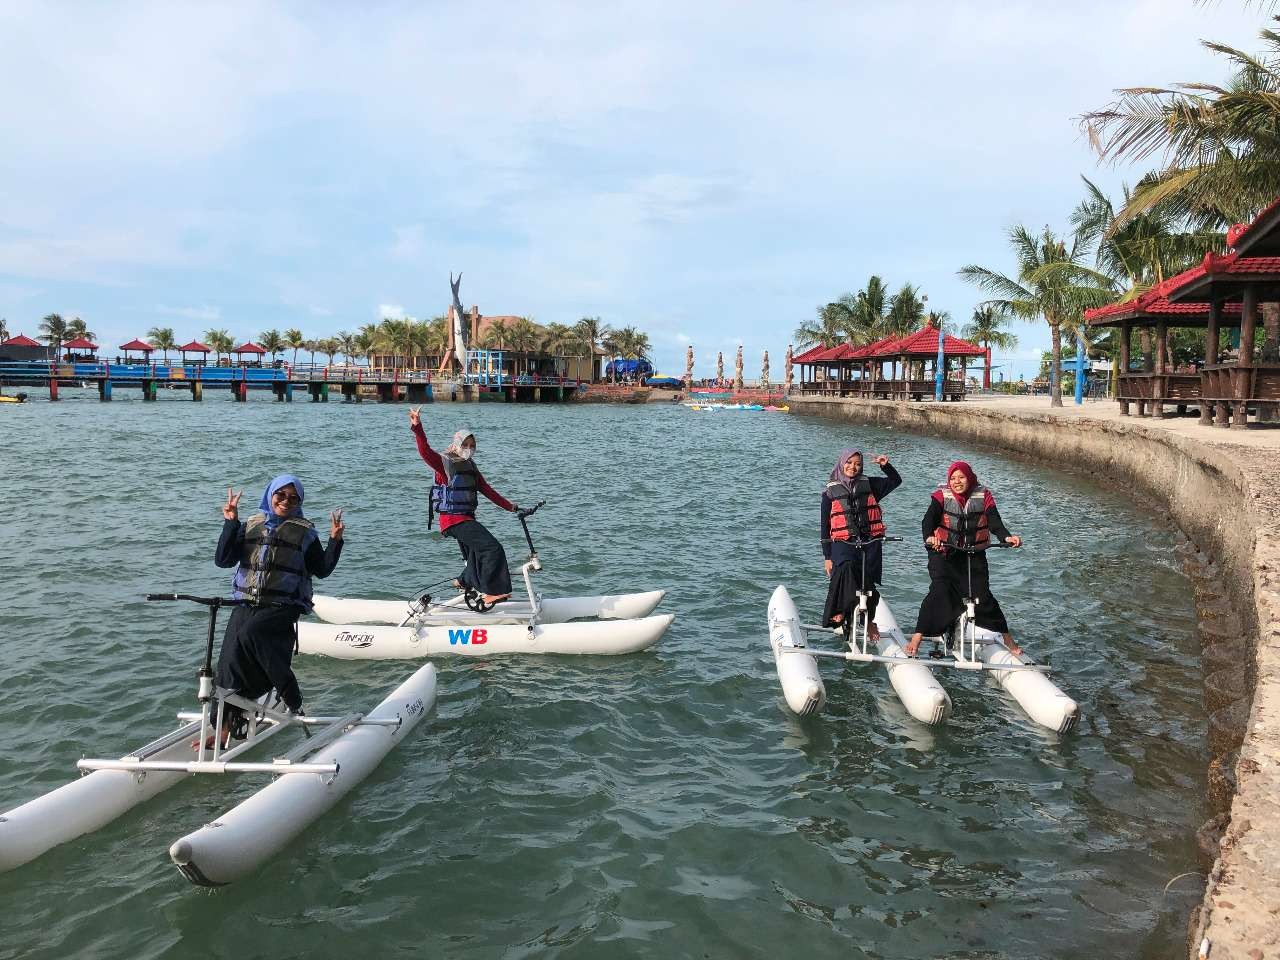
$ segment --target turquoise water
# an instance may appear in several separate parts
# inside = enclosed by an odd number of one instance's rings
[[[441,661],[438,707],[373,776],[250,880],[214,892],[191,887],[169,863],[167,845],[264,785],[258,778],[190,780],[106,828],[0,877],[0,958],[253,956],[642,957],[1168,957],[1181,950],[1195,882],[1165,883],[1195,866],[1193,831],[1203,820],[1204,727],[1190,591],[1169,550],[1172,532],[1114,488],[949,442],[771,414],[648,408],[437,404],[423,412],[433,442],[464,424],[479,433],[478,462],[496,488],[519,502],[549,501],[532,523],[548,595],[666,588],[675,625],[654,651],[628,657]],[[169,728],[174,710],[188,706],[203,642],[201,613],[140,600],[147,590],[218,591],[228,578],[210,562],[228,484],[255,502],[270,474],[288,469],[304,477],[311,516],[346,507],[348,546],[325,592],[393,598],[456,570],[456,547],[425,531],[427,473],[415,453],[402,406],[176,400],[99,402],[69,390],[65,402],[0,407],[6,602],[0,613],[0,811],[71,779],[80,756],[115,756]],[[928,493],[954,455],[969,457],[1028,547],[993,557],[993,584],[1023,644],[1060,666],[1059,681],[1083,706],[1082,728],[1065,738],[1038,729],[978,677],[948,677],[956,717],[934,730],[909,719],[881,673],[827,664],[828,711],[803,722],[786,712],[769,652],[764,610],[773,587],[787,583],[803,612],[816,617],[825,588],[817,539],[817,494],[838,449],[851,442],[892,458],[906,481],[884,504],[890,530],[913,541]],[[368,708],[413,666],[301,658],[294,663],[312,712]],[[915,542],[890,548],[884,596],[908,625],[928,580]],[[490,508],[484,516],[516,561],[524,545],[515,519]]]

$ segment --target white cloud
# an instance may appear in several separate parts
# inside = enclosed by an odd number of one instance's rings
[[[406,319],[407,315],[405,308],[397,304],[379,304],[378,309],[378,316],[380,320],[388,320],[386,319],[401,320]]]
[[[158,314],[177,317],[201,323],[215,323],[222,320],[222,312],[221,308],[209,305],[197,307],[177,307],[158,305],[153,309]]]

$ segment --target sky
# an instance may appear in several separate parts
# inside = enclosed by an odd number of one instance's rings
[[[955,274],[966,263],[1013,270],[1005,234],[1014,223],[1065,230],[1087,175],[1115,195],[1148,168],[1100,167],[1079,130],[1078,117],[1111,102],[1115,87],[1225,80],[1228,65],[1198,43],[1209,38],[1257,52],[1266,12],[1246,0],[1095,2],[777,2],[452,3],[0,3],[0,313],[12,331],[34,335],[46,313],[82,317],[108,350],[159,325],[173,328],[180,343],[219,327],[241,340],[293,326],[316,338],[393,316],[435,317],[447,308],[449,272],[463,272],[462,301],[487,313],[570,323],[585,315],[648,332],[659,371],[682,374],[686,344],[695,346],[695,376],[713,375],[716,352],[744,348],[749,379],[767,348],[776,380],[794,329],[820,306],[880,274],[892,288],[911,281],[962,324],[982,296]],[[1006,376],[1032,375],[1048,342],[1047,326],[1018,324],[1019,349],[997,360]]]

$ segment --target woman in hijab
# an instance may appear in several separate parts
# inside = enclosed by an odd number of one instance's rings
[[[430,502],[430,514],[439,514],[441,534],[456,539],[465,562],[465,568],[455,582],[462,589],[476,591],[488,605],[510,599],[512,588],[505,551],[499,542],[475,517],[480,493],[502,509],[515,513],[518,508],[495,491],[483,477],[474,462],[476,442],[473,432],[464,428],[456,431],[449,446],[441,454],[430,447],[420,421],[420,408],[410,408],[409,418],[419,455],[435,473]]]
[[[302,713],[303,697],[290,665],[296,642],[296,623],[300,616],[312,609],[312,577],[326,578],[336,566],[342,549],[344,530],[341,509],[332,511],[329,541],[323,548],[312,523],[303,516],[304,486],[296,476],[285,474],[272,479],[261,498],[259,512],[242,524],[238,518],[238,507],[243,491],[235,494],[230,487],[223,508],[224,523],[214,562],[220,568],[237,568],[233,580],[233,596],[248,602],[234,608],[226,629],[215,675],[215,684],[248,699],[256,699],[274,689],[291,712]],[[230,733],[242,727],[242,712],[230,706],[222,734],[224,744]]]
[[[858,602],[856,594],[865,587],[872,593],[868,603],[868,636],[873,642],[879,639],[879,630],[873,620],[880,593],[874,588],[882,580],[882,544],[879,539],[886,533],[879,502],[902,483],[900,475],[884,455],[874,458],[885,477],[868,477],[863,471],[863,456],[860,450],[845,449],[840,454],[822,495],[820,527],[825,571],[830,580],[823,621],[828,627],[848,623]]]
[[[906,647],[906,654],[914,657],[924,635],[939,636],[959,617],[971,583],[976,602],[975,626],[1001,633],[1007,648],[1016,655],[1022,650],[1014,641],[1005,616],[989,588],[989,572],[985,552],[967,554],[956,549],[988,545],[992,534],[1013,547],[1021,547],[1021,537],[1010,534],[1002,520],[991,492],[980,484],[971,466],[965,461],[954,461],[947,470],[947,480],[934,491],[922,523],[922,536],[929,551],[928,566],[931,580],[929,592],[921,605],[915,630]]]

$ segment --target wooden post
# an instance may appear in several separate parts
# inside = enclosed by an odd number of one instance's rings
[[[1233,371],[1230,382],[1232,387],[1233,405],[1232,428],[1243,429],[1247,426],[1248,393],[1252,378],[1250,374],[1254,358],[1254,338],[1256,327],[1258,291],[1256,284],[1248,284],[1243,291],[1239,355],[1237,370]]]
[[[201,401],[203,392],[203,383],[198,379],[191,382],[192,400],[195,401]]]
[[[1223,304],[1222,300],[1214,299],[1210,303],[1210,316],[1207,323],[1204,356],[1205,366],[1217,365],[1219,335]],[[1208,425],[1213,422],[1213,404],[1205,399],[1210,376],[1202,372],[1201,377],[1201,398],[1199,424]]]
[[[1156,329],[1157,333],[1156,342],[1155,375],[1153,379],[1151,414],[1153,418],[1159,419],[1163,417],[1163,402],[1165,398],[1167,378],[1165,369],[1166,361],[1168,334],[1167,320],[1162,319],[1157,322]]]
[[[1125,385],[1121,378],[1128,372],[1130,362],[1131,346],[1132,324],[1125,322],[1120,325],[1119,370],[1117,374],[1117,395],[1121,397],[1120,402],[1121,416],[1129,416],[1129,402],[1121,396]]]
[[[100,401],[105,402],[110,402],[112,398],[112,383],[109,378],[104,377],[99,382]]]

